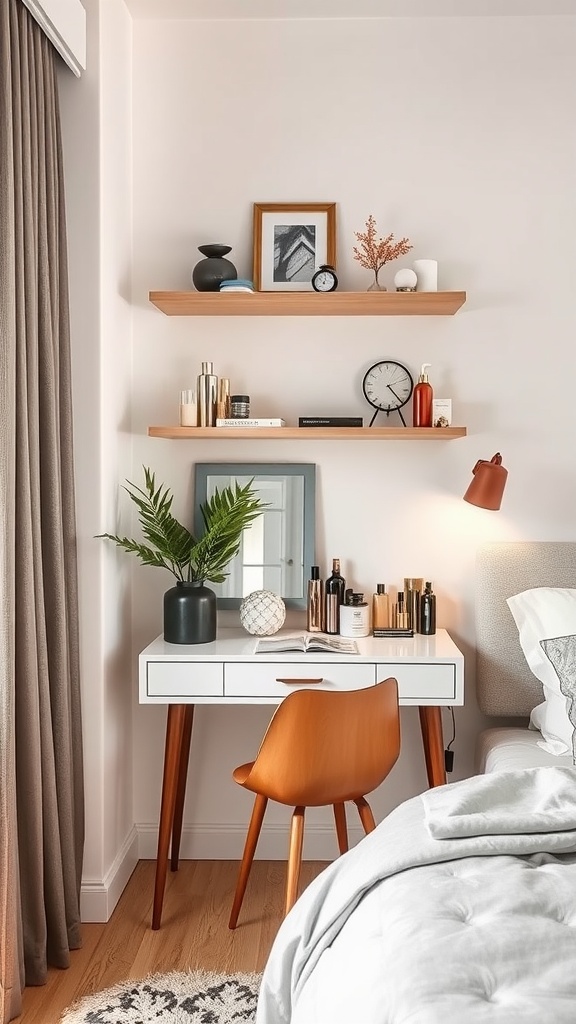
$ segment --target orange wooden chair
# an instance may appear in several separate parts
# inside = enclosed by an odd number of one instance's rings
[[[229,924],[231,930],[236,927],[268,800],[272,799],[294,807],[291,823],[285,906],[285,914],[291,909],[297,897],[302,851],[305,807],[333,804],[339,853],[349,849],[344,802],[354,800],[366,835],[375,828],[375,821],[365,795],[373,791],[387,776],[400,754],[400,733],[397,680],[392,677],[371,687],[350,691],[333,691],[304,689],[293,692],[279,705],[267,729],[255,761],[240,766],[232,773],[235,782],[256,794],[238,878]]]

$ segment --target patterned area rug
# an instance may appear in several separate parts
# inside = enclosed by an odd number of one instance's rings
[[[185,973],[178,972],[151,975],[139,981],[128,981],[111,988],[85,997],[67,1009],[61,1019],[60,1024],[253,1024],[261,975],[256,973],[228,975],[199,971]]]

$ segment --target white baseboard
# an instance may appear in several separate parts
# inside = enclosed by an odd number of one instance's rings
[[[81,890],[81,920],[86,923],[108,921],[139,859],[155,859],[157,854],[158,823],[144,824],[133,827],[104,879],[83,879]],[[212,823],[183,826],[180,854],[182,859],[213,860],[241,860],[246,834],[246,825],[218,825]],[[339,855],[334,826],[311,824],[305,828],[303,860],[331,861]],[[288,827],[284,825],[263,826],[256,853],[256,859],[285,861],[288,853]],[[354,846],[364,834],[361,828],[348,828],[349,844]]]
[[[82,879],[80,906],[81,910],[81,921],[86,922],[107,922],[111,915],[139,859],[139,837],[137,829],[133,826],[112,865],[102,880],[94,879]]]
[[[181,859],[216,860],[241,860],[248,826],[218,825],[212,823],[183,826],[180,853]],[[333,860],[338,854],[335,826],[310,824],[305,826],[303,860]],[[256,852],[256,860],[286,860],[288,852],[288,827],[284,825],[263,825]],[[155,859],[157,854],[158,825],[142,823],[136,826],[138,837],[138,855],[140,859]],[[348,828],[350,846],[356,845],[364,834],[361,828]]]

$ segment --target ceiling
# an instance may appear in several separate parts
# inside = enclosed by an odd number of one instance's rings
[[[195,19],[199,20],[272,19],[356,19],[394,17],[531,16],[549,16],[576,15],[576,0],[124,0],[134,19]]]

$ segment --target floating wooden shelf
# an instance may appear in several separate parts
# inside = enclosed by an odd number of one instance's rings
[[[215,427],[154,426],[149,426],[148,436],[169,439],[188,439],[233,440],[250,439],[299,440],[373,440],[388,441],[392,440],[445,441],[466,436],[467,432],[465,427],[426,428],[402,427],[390,427],[386,428],[370,427],[355,428],[345,427],[334,428],[298,427],[254,428]]]
[[[225,294],[218,292],[176,291],[150,291],[149,296],[150,302],[168,316],[315,316],[453,315],[466,302],[466,291],[427,292],[337,292],[330,293],[302,292],[265,292]]]

